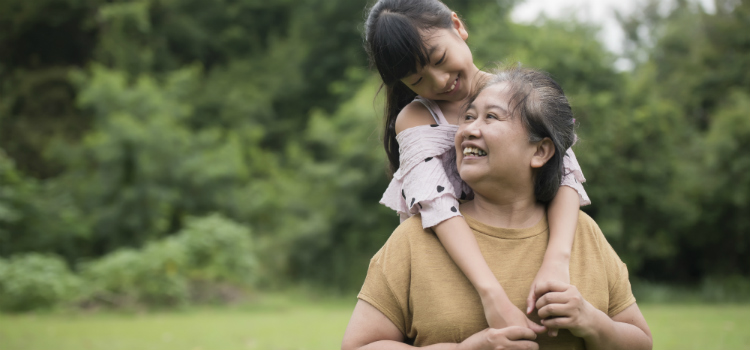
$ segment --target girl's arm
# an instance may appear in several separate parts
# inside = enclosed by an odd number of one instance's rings
[[[488,323],[491,328],[504,328],[510,326],[518,326],[530,328],[536,332],[545,331],[543,327],[532,322],[511,302],[497,279],[486,263],[475,237],[471,229],[463,217],[455,216],[440,223],[433,228],[445,249],[453,260],[470,281],[480,296]]]
[[[545,281],[558,280],[570,284],[569,269],[569,261],[578,219],[580,206],[579,194],[576,190],[568,186],[561,186],[553,200],[549,204],[547,212],[550,232],[550,237],[542,265],[533,282],[527,301],[527,313],[531,313],[539,296],[535,294],[535,286]]]

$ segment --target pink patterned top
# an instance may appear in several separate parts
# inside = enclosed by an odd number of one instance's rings
[[[420,101],[431,113],[437,124],[413,127],[403,131],[396,136],[400,150],[400,165],[384,194],[379,202],[398,212],[402,222],[417,213],[421,213],[423,228],[432,227],[449,218],[461,215],[458,209],[458,199],[469,199],[473,197],[473,193],[468,185],[461,180],[456,167],[456,155],[454,140],[458,127],[447,122],[438,105],[434,101],[418,97],[414,101]],[[586,181],[572,150],[568,149],[564,158],[564,176],[561,184],[575,189],[579,193],[581,207],[591,203],[581,183]]]

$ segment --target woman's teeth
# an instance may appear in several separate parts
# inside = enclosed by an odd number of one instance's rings
[[[486,152],[478,148],[474,147],[467,147],[463,149],[463,155],[466,156],[486,156],[487,154]]]
[[[453,91],[454,90],[458,80],[458,78],[455,79],[449,90],[448,90],[443,93],[449,93]]]

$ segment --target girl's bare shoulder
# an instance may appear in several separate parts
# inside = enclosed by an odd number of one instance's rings
[[[397,134],[403,131],[413,127],[425,125],[435,124],[435,120],[428,109],[421,103],[417,101],[413,101],[407,105],[401,110],[396,119],[395,128]]]

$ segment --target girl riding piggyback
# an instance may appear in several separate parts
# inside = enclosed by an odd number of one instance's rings
[[[493,328],[524,326],[540,332],[545,328],[530,320],[508,297],[482,256],[474,234],[460,213],[458,200],[472,197],[471,189],[461,181],[456,169],[454,140],[459,114],[474,89],[488,74],[479,70],[474,63],[471,52],[466,43],[468,32],[457,14],[438,0],[379,0],[370,10],[365,24],[366,46],[370,59],[382,78],[386,96],[384,144],[394,177],[380,202],[400,214],[402,221],[419,213],[424,228],[433,230],[452,259],[474,286],[481,299],[488,325]],[[580,206],[590,203],[581,183],[585,180],[572,151],[568,150],[564,159],[564,176],[558,180],[562,185],[554,198],[547,198],[550,237],[542,265],[531,285],[526,304],[526,313],[532,313],[538,296],[534,295],[534,285],[555,279],[569,284],[569,259]],[[493,162],[500,156],[472,146],[459,151]],[[487,252],[494,255],[502,252]]]

